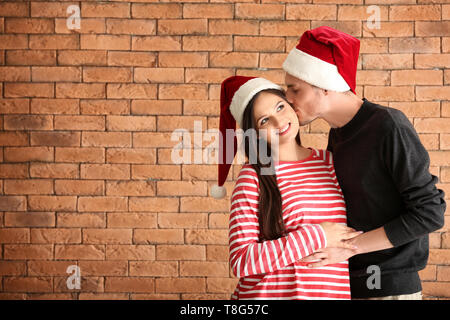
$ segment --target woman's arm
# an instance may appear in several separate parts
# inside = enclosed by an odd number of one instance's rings
[[[353,229],[336,223],[312,224],[304,224],[297,229],[278,239],[259,242],[259,234],[258,207],[259,199],[257,173],[249,167],[242,167],[231,198],[231,209],[229,225],[229,239],[230,263],[233,273],[238,277],[267,273],[282,269],[326,246],[331,245],[339,245],[349,247],[352,245],[341,240],[356,236]]]

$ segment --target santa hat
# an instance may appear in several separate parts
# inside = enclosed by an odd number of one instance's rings
[[[283,68],[287,73],[312,85],[328,90],[340,92],[344,92],[350,90],[355,94],[357,64],[359,52],[360,44],[359,40],[345,33],[326,26],[322,26],[303,33],[297,46],[291,50],[283,64]]]
[[[260,91],[268,89],[274,89],[283,90],[281,87],[270,81],[262,78],[239,76],[233,76],[224,80],[221,85],[220,108],[220,119],[219,128],[222,137],[219,143],[218,185],[214,185],[211,190],[211,194],[214,198],[219,199],[224,198],[226,194],[226,190],[223,186],[227,177],[231,165],[237,151],[237,139],[235,134],[232,135],[233,142],[228,140],[232,138],[226,134],[227,129],[236,131],[236,122],[242,128],[243,115],[246,108],[251,99]],[[233,143],[233,147],[230,151],[230,143]]]

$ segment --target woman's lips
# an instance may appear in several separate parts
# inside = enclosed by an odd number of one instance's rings
[[[279,134],[280,136],[285,135],[290,129],[291,125],[292,124],[288,123],[288,127],[285,131],[281,132],[280,130]]]

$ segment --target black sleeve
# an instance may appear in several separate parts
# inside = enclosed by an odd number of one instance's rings
[[[332,143],[333,145],[332,138],[333,133],[331,129],[330,130],[328,136],[328,142],[327,151],[332,152],[333,152]]]
[[[406,211],[407,212],[384,225],[385,232],[391,243],[396,247],[414,240],[421,236],[442,228],[444,224],[444,216],[446,205],[444,198],[444,192],[435,186],[439,179],[428,171],[430,162],[429,156],[412,125],[408,120],[408,124],[392,128],[389,134],[386,135],[382,144],[382,154],[386,167],[390,174],[402,198]]]

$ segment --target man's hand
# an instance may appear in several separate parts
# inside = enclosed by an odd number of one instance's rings
[[[331,264],[342,262],[359,253],[357,249],[339,248],[325,248],[317,251],[313,254],[303,258],[299,262],[312,262],[307,267],[313,268],[322,267]]]

